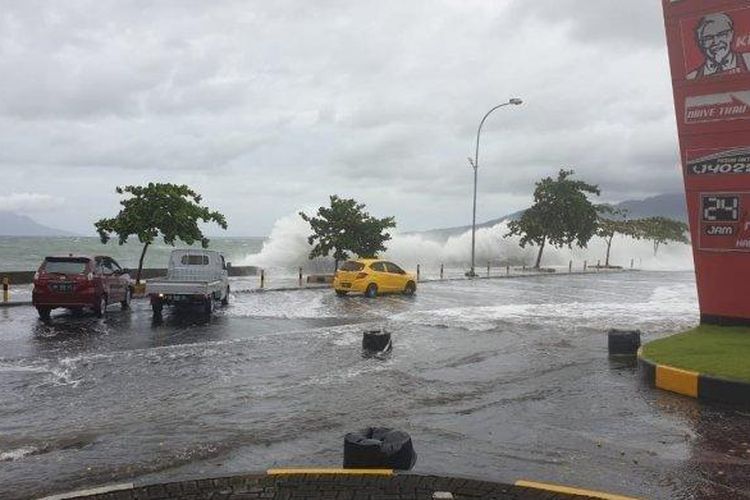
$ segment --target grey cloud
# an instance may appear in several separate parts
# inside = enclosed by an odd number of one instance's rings
[[[559,25],[565,24],[572,39],[585,44],[595,44],[606,41],[609,49],[615,48],[619,51],[632,50],[633,46],[648,45],[658,47],[663,45],[665,40],[661,2],[646,0],[598,0],[582,2],[581,0],[513,0],[506,18],[509,22],[530,19],[539,19]]]
[[[555,0],[492,2],[441,1],[385,2],[200,1],[128,2],[80,0],[62,3],[17,2],[0,14],[0,172],[11,190],[26,193],[39,177],[57,179],[53,186],[32,190],[52,196],[57,188],[70,192],[64,211],[47,213],[48,223],[71,227],[63,218],[91,220],[116,207],[113,185],[163,179],[189,183],[228,214],[235,233],[259,234],[270,229],[275,217],[324,202],[330,193],[361,197],[375,212],[396,215],[402,228],[461,223],[470,215],[471,171],[465,158],[473,153],[477,123],[488,108],[515,95],[525,99],[525,106],[500,110],[489,119],[483,132],[480,159],[480,206],[488,218],[523,207],[537,179],[564,166],[573,166],[582,177],[601,184],[608,196],[627,198],[654,190],[679,190],[674,113],[658,3],[649,0],[578,2]]]

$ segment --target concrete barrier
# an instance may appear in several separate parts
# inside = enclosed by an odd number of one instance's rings
[[[329,284],[333,283],[334,275],[307,275],[307,283]]]

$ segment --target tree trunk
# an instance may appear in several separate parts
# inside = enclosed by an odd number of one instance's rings
[[[542,243],[540,246],[537,257],[535,267],[536,270],[540,269],[540,267],[543,251],[545,247],[546,243],[546,238],[544,238]]]
[[[338,270],[339,260],[337,259],[335,259],[335,267],[334,272],[335,274]]]
[[[654,256],[656,256],[658,251],[659,246],[659,242],[658,241],[654,241]]]
[[[611,245],[613,240],[614,234],[609,237],[609,238],[607,242],[607,247],[605,263],[605,267],[609,268],[609,264]]]
[[[150,243],[146,243],[143,248],[139,261],[139,265],[136,276],[136,284],[140,284],[140,280],[142,272],[145,255],[148,247],[149,247]]]

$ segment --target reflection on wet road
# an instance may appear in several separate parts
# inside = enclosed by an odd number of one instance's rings
[[[402,428],[412,435],[420,456],[416,470],[509,481],[522,478],[562,483],[651,497],[737,497],[750,488],[750,415],[651,390],[639,385],[634,367],[607,360],[605,330],[611,327],[639,327],[647,341],[698,322],[693,277],[688,273],[644,273],[424,284],[416,297],[388,296],[373,300],[356,297],[338,298],[328,290],[237,294],[230,305],[208,321],[199,316],[165,315],[164,322],[153,323],[147,303],[138,301],[131,312],[112,308],[104,320],[58,313],[48,325],[38,321],[32,308],[0,309],[0,486],[6,496],[22,497],[129,479],[150,481],[261,470],[274,465],[340,465],[343,434],[367,424]],[[385,324],[394,333],[394,351],[385,361],[360,356],[361,330]]]

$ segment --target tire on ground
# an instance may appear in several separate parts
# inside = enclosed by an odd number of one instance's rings
[[[640,330],[622,330],[612,329],[608,331],[608,345],[609,355],[614,356],[635,356],[641,345],[641,334]]]
[[[389,331],[378,329],[380,330],[368,330],[363,333],[362,347],[364,351],[373,352],[380,352],[390,350],[391,344],[391,335]]]
[[[414,450],[410,436],[404,432],[387,428],[370,427],[359,431],[346,434],[344,444],[344,457],[343,464],[344,468],[388,468],[398,470],[410,470],[416,463],[417,455]]]
[[[376,284],[372,283],[367,286],[367,287],[365,291],[365,296],[369,298],[374,298],[377,296],[378,292],[378,288]]]

